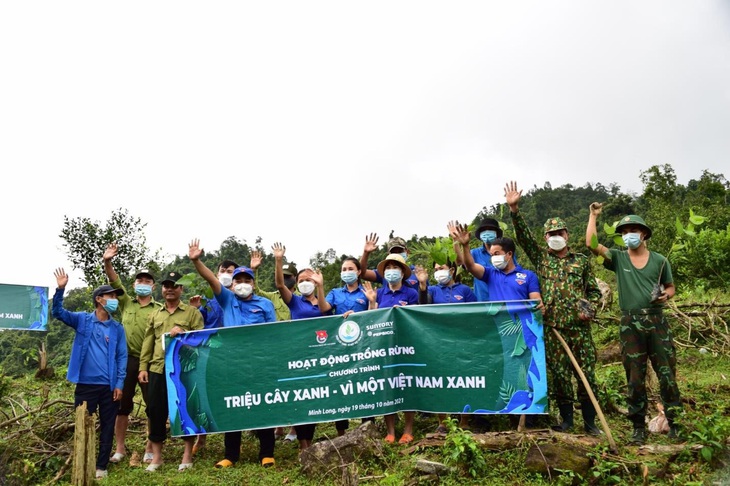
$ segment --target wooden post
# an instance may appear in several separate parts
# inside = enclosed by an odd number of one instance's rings
[[[96,420],[96,415],[91,415],[87,413],[87,405],[85,401],[81,405],[76,408],[75,423],[74,446],[74,457],[73,462],[71,484],[75,486],[85,486],[93,484],[95,476],[96,462],[95,446],[96,442],[95,436]]]
[[[618,450],[615,442],[613,438],[609,427],[600,407],[588,382],[583,372],[568,345],[558,331],[554,327],[550,327],[560,342],[581,379],[582,382],[596,411],[603,429],[607,437],[612,452],[617,452]]]

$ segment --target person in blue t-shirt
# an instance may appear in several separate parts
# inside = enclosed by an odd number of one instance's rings
[[[323,283],[323,277],[321,273],[308,268],[299,271],[296,277],[299,296],[286,286],[283,270],[283,261],[286,248],[281,242],[277,242],[271,247],[275,260],[275,284],[283,300],[290,309],[292,320],[320,317],[331,312],[320,310],[319,303],[326,304]],[[316,429],[316,423],[295,425],[295,429],[301,451],[310,446]]]
[[[335,315],[340,315],[346,317],[353,313],[368,310],[369,303],[362,286],[360,282],[361,268],[360,261],[353,257],[348,257],[343,260],[341,267],[341,279],[344,283],[343,287],[333,288],[323,299],[321,295],[318,298],[320,311],[324,314],[331,312]],[[345,419],[336,421],[335,424],[338,436],[344,435],[349,426],[349,420]]]
[[[273,303],[267,299],[254,294],[255,278],[254,271],[247,267],[237,267],[232,274],[232,291],[224,287],[218,277],[200,261],[203,251],[199,244],[199,240],[195,239],[189,245],[189,257],[199,274],[209,283],[217,302],[221,306],[223,327],[228,327],[275,322],[276,318]],[[242,435],[241,431],[234,431],[224,433],[225,457],[214,466],[218,468],[232,467],[240,458],[241,441]],[[274,428],[255,430],[260,442],[259,457],[262,466],[269,467],[274,465],[274,451],[275,441]]]
[[[363,287],[369,302],[369,309],[375,309],[418,304],[418,293],[414,288],[406,286],[404,283],[412,274],[411,270],[401,255],[397,253],[390,253],[377,267],[379,273],[383,276],[388,285],[375,290],[370,282],[364,282]],[[399,444],[407,444],[413,441],[413,423],[416,412],[410,411],[404,411],[405,422],[403,434],[399,440]],[[384,415],[387,429],[386,442],[391,443],[395,442],[395,421],[397,414]]]
[[[366,237],[366,241],[360,261],[360,265],[362,269],[361,280],[373,282],[384,286],[383,275],[377,270],[369,270],[368,267],[369,254],[376,250],[379,238],[376,233],[372,233]],[[405,262],[408,262],[409,251],[403,238],[397,237],[393,237],[388,241],[387,248],[388,254],[397,254],[402,257]],[[411,271],[409,277],[404,278],[403,283],[406,287],[418,289],[418,281],[415,275],[415,267],[411,264],[409,267]]]
[[[457,267],[455,262],[451,262],[447,259],[445,264],[434,263],[434,278],[438,285],[428,285],[429,274],[423,267],[416,266],[416,275],[419,282],[419,304],[434,304],[465,303],[477,301],[476,297],[469,286],[461,283],[457,273]],[[435,433],[441,435],[445,435],[448,431],[445,422],[447,415],[439,413],[437,415],[439,423]],[[462,415],[462,424],[465,426],[466,416]]]
[[[127,348],[126,335],[122,324],[112,318],[112,314],[118,307],[118,296],[124,294],[124,290],[105,285],[94,290],[92,296],[94,304],[94,312],[71,312],[63,308],[63,294],[69,278],[63,268],[59,268],[54,271],[57,283],[57,287],[52,304],[52,316],[75,330],[75,334],[68,366],[67,379],[76,385],[74,393],[74,406],[77,407],[86,401],[88,414],[93,414],[98,407],[100,424],[99,451],[96,462],[96,478],[101,479],[107,476],[107,469],[112,448],[116,418],[122,396],[127,366]]]

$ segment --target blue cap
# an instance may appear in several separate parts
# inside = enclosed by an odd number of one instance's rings
[[[235,269],[232,275],[233,280],[236,276],[243,273],[248,275],[253,279],[255,279],[255,275],[254,271],[250,268],[244,266],[240,266]]]

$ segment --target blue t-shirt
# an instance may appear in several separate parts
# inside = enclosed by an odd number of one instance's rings
[[[109,345],[111,328],[110,327],[110,321],[97,321],[92,328],[92,336],[89,342],[89,346],[85,358],[82,362],[79,374],[79,383],[93,385],[108,385],[111,379],[107,365],[109,358]]]
[[[436,304],[449,303],[475,302],[477,299],[474,293],[469,286],[461,283],[455,283],[451,286],[433,285],[428,287],[428,292],[431,296],[432,303]]]
[[[387,308],[397,306],[414,305],[418,305],[418,291],[410,287],[404,285],[399,289],[393,292],[388,286],[377,289],[376,301],[379,308]]]
[[[204,321],[204,329],[209,329],[223,327],[223,311],[218,301],[215,299],[206,299],[205,303],[199,308],[199,310],[203,317]]]
[[[361,285],[359,285],[353,292],[349,291],[346,285],[342,287],[332,289],[328,294],[326,298],[327,302],[333,307],[334,315],[341,315],[350,310],[357,312],[368,310],[368,300]]]
[[[507,274],[493,267],[484,267],[485,272],[481,280],[488,284],[490,299],[492,301],[527,300],[530,293],[536,292],[540,292],[539,282],[536,274],[516,264],[512,271]]]
[[[470,250],[474,261],[479,264],[485,267],[493,267],[490,254],[487,250],[484,245]],[[474,292],[478,301],[485,302],[490,301],[489,288],[485,282],[475,278],[474,283]],[[513,255],[513,260],[515,265],[519,265],[517,258],[516,251]],[[495,301],[499,299],[491,299]]]
[[[304,296],[296,294],[292,294],[292,297],[290,301],[287,305],[291,312],[291,320],[320,317],[323,315],[317,305],[313,304],[304,297]]]
[[[243,300],[237,297],[233,292],[226,288],[222,288],[221,293],[215,296],[222,309],[223,317],[223,326],[227,327],[270,322],[276,322],[276,317],[274,307],[272,302],[268,299],[252,294],[249,300]]]

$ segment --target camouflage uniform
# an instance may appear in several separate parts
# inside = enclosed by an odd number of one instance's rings
[[[517,241],[533,264],[539,277],[544,305],[543,315],[545,324],[556,328],[568,345],[592,389],[596,389],[595,367],[596,351],[592,338],[590,322],[580,320],[580,299],[586,299],[594,304],[601,298],[601,293],[593,274],[589,259],[584,255],[569,250],[566,256],[561,258],[533,237],[521,214],[511,213]],[[549,331],[544,335],[551,394],[561,412],[564,430],[572,425],[574,393],[571,377],[576,376],[578,387],[577,395],[586,424],[594,427],[595,411],[588,394],[569,357],[553,332]],[[544,224],[545,232],[567,229],[561,218],[551,218]]]

